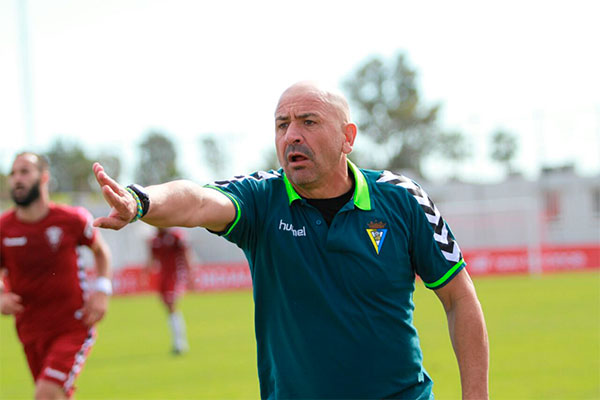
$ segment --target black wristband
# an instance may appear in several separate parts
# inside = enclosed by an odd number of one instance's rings
[[[146,215],[149,209],[150,201],[149,197],[147,193],[143,187],[137,184],[132,184],[126,187],[130,189],[134,192],[135,192],[139,199],[141,203],[142,207],[142,213],[140,217],[141,218]]]

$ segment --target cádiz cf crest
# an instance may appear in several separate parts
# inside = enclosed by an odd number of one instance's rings
[[[386,227],[385,229],[386,223],[377,221],[373,221],[368,224],[369,228],[366,230],[373,245],[377,254],[379,254],[380,250],[382,246],[388,230]]]

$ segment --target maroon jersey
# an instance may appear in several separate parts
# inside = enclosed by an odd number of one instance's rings
[[[92,227],[92,216],[84,208],[51,204],[48,214],[41,220],[33,223],[18,221],[14,210],[10,210],[0,215],[0,266],[8,270],[8,284],[11,291],[21,296],[24,310],[15,316],[17,330],[23,342],[41,333],[60,332],[84,325],[80,320],[84,298],[85,274],[78,264],[77,246],[83,245],[90,246],[96,238],[96,230]]]
[[[172,229],[164,231],[158,233],[151,241],[152,253],[155,259],[159,261],[160,267],[160,275],[161,286],[167,282],[176,282],[181,275],[186,262],[185,257],[185,251],[187,246],[184,240],[182,232],[177,230]]]

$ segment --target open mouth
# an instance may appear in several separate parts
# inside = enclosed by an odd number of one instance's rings
[[[288,161],[293,162],[298,162],[303,161],[308,159],[306,156],[298,154],[294,155],[292,155],[288,156]]]
[[[306,163],[312,161],[314,155],[311,150],[307,145],[301,144],[291,144],[285,148],[285,152],[286,160],[288,165],[297,168],[304,168]]]

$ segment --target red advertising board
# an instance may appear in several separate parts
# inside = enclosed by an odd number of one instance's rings
[[[581,246],[576,245],[570,246],[560,245],[562,246],[544,246],[542,249],[542,268],[544,272],[549,272],[569,270],[574,270],[600,268],[600,243],[595,245]]]
[[[252,282],[250,272],[247,263],[230,263],[226,264],[206,264],[193,267],[193,275],[188,288],[195,291],[213,291],[239,289],[252,287]],[[133,265],[124,268],[116,269],[113,274],[113,290],[115,294],[128,294],[152,291],[157,288],[157,277],[156,273],[147,274],[141,265]]]
[[[536,272],[550,272],[595,269],[600,268],[600,244],[582,244],[578,245],[545,246],[538,248],[517,247],[511,248],[473,249],[463,251],[469,273],[474,276],[481,275],[508,274]],[[217,291],[239,289],[248,289],[252,287],[252,281],[247,262],[239,263],[209,264],[198,265],[194,269],[194,275],[188,288],[195,291]],[[116,294],[128,294],[152,291],[156,288],[156,275],[145,273],[143,267],[139,265],[135,265],[115,270],[113,276],[113,289]]]
[[[480,275],[537,272],[551,272],[573,270],[580,270],[600,268],[600,244],[582,244],[578,245],[565,245],[555,246],[547,245],[536,248],[519,247],[511,248],[476,249],[465,250],[463,254],[467,263],[467,269],[471,275]]]

